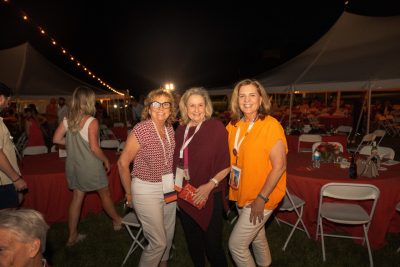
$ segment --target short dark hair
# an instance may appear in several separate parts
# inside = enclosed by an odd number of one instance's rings
[[[11,94],[11,89],[4,84],[5,83],[0,82],[0,95],[2,95],[6,97],[9,97]]]

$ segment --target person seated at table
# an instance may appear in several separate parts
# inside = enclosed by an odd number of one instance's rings
[[[43,132],[35,114],[34,110],[29,107],[24,109],[25,128],[25,132],[27,137],[27,142],[26,147],[35,146],[41,146],[45,145],[45,141],[44,139]]]
[[[72,246],[86,237],[85,235],[79,234],[77,229],[82,205],[86,192],[95,191],[99,194],[104,209],[113,221],[114,230],[121,230],[121,218],[118,214],[111,199],[108,184],[108,178],[106,174],[110,171],[110,162],[101,149],[99,145],[99,125],[98,120],[93,117],[96,111],[95,104],[95,94],[93,90],[86,87],[80,86],[75,89],[72,96],[71,106],[68,115],[60,124],[56,130],[53,139],[53,143],[61,145],[66,145],[67,154],[66,165],[66,175],[69,188],[73,191],[73,195],[69,210],[69,217],[68,222],[69,234],[67,246]]]
[[[42,255],[44,253],[46,244],[46,236],[49,228],[44,219],[41,213],[30,209],[25,209],[13,210],[9,209],[0,211],[0,266],[9,267],[13,266],[20,267],[43,267],[48,266]]]

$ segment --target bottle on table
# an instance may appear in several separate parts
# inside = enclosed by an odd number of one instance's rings
[[[313,168],[320,168],[320,163],[321,155],[319,151],[315,150],[313,154]]]
[[[357,177],[357,173],[356,158],[355,160],[356,156],[354,153],[351,157],[349,169],[349,178],[354,179],[358,178]]]

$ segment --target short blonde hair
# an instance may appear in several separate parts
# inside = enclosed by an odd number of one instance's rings
[[[270,99],[265,89],[258,81],[250,79],[245,79],[240,81],[236,84],[232,94],[230,105],[231,115],[231,123],[234,124],[242,118],[243,114],[240,109],[238,100],[239,92],[240,88],[247,85],[251,85],[255,86],[258,92],[262,99],[261,104],[259,108],[258,113],[259,118],[263,120],[270,112],[271,104]]]
[[[187,114],[187,102],[191,95],[198,95],[203,97],[205,104],[205,117],[206,119],[210,119],[212,117],[213,111],[211,100],[208,93],[204,88],[200,87],[195,87],[188,89],[182,96],[179,103],[179,107],[181,115],[182,120],[184,124],[188,124],[190,121],[190,119]]]
[[[175,121],[176,115],[176,106],[173,95],[167,91],[163,89],[156,89],[151,91],[150,91],[145,100],[144,101],[144,107],[141,116],[141,120],[143,121],[151,118],[149,111],[151,103],[153,102],[156,97],[160,96],[164,96],[168,98],[171,105],[170,110],[170,114],[166,121],[167,126],[168,125],[172,125]]]

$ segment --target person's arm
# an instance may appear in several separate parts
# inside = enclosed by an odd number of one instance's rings
[[[59,125],[54,134],[53,138],[53,142],[54,144],[65,145],[65,139],[66,129],[62,120]]]
[[[230,170],[230,166],[229,168],[224,169],[219,172],[212,178],[206,183],[198,187],[198,188],[194,197],[193,198],[195,204],[199,204],[202,200],[207,199],[212,190],[219,185],[220,182],[226,177]]]
[[[96,157],[102,161],[106,170],[106,172],[109,172],[110,168],[110,164],[108,159],[105,155],[100,147],[98,138],[99,134],[99,124],[97,119],[95,119],[89,124],[88,131],[88,136],[89,146],[92,152]]]
[[[251,209],[250,220],[255,226],[258,217],[260,223],[263,219],[264,215],[264,210],[265,202],[263,198],[267,199],[276,186],[279,180],[286,169],[286,150],[283,141],[279,140],[272,148],[270,153],[269,158],[271,162],[272,168],[270,172],[266,178],[266,180],[259,194],[256,198],[250,205]]]
[[[11,180],[13,183],[17,191],[25,190],[27,188],[27,184],[26,183],[19,174],[19,173],[15,171],[5,154],[4,155],[3,149],[0,149],[0,170],[6,174]]]
[[[134,159],[140,149],[140,145],[137,139],[134,134],[130,134],[127,139],[124,149],[121,154],[118,161],[118,168],[120,177],[125,193],[127,202],[126,204],[131,207],[132,203],[131,180],[130,170],[129,168],[130,164]]]

